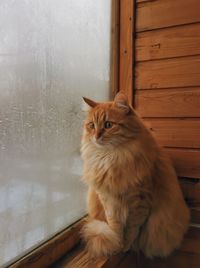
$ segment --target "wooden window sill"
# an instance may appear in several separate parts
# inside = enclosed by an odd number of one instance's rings
[[[52,268],[103,268],[107,268],[118,267],[119,264],[129,255],[131,255],[135,262],[137,258],[135,253],[121,253],[113,256],[109,258],[110,257],[103,257],[95,259],[91,258],[88,253],[83,247],[79,245],[70,253],[65,256],[51,267]],[[131,266],[134,267],[136,266]]]
[[[172,255],[167,258],[159,258],[149,259],[144,256],[141,252],[137,253],[131,252],[123,253],[113,256],[109,258],[105,257],[97,259],[93,259],[89,257],[88,253],[79,245],[73,250],[53,265],[52,264],[51,268],[127,268],[137,268],[158,268],[162,267],[164,268],[173,267],[171,268],[180,267],[200,267],[200,226],[191,226],[185,236],[181,246],[178,250],[174,251]]]

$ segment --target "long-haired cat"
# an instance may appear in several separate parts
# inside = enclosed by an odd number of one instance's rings
[[[165,156],[148,130],[143,124],[132,107],[128,103],[126,96],[122,93],[118,93],[113,102],[97,103],[84,97],[85,101],[90,107],[85,121],[82,142],[81,151],[84,162],[84,169],[83,180],[88,184],[89,188],[87,201],[89,218],[82,231],[86,246],[90,254],[95,257],[114,254],[121,251],[126,251],[130,249],[135,249],[142,250],[146,256],[150,257],[159,256],[163,257],[168,255],[179,246],[186,231],[189,221],[189,211],[186,205],[174,170],[170,162]]]

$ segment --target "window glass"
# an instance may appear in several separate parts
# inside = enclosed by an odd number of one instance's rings
[[[110,54],[111,0],[24,0],[16,1],[0,0],[0,7],[0,149],[0,266],[6,265],[58,232],[81,217],[85,214],[85,188],[80,179],[82,171],[82,166],[79,154],[81,132],[84,114],[81,110],[82,104],[82,96],[91,97],[98,101],[108,99],[110,83]]]

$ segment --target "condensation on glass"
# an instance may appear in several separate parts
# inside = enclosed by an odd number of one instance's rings
[[[79,153],[81,131],[84,114],[81,110],[82,102],[82,96],[92,97],[99,101],[109,98],[110,76],[111,0],[19,0],[0,0],[0,7],[0,149],[0,267],[9,263],[84,215],[85,211],[85,189],[80,180],[82,169]]]

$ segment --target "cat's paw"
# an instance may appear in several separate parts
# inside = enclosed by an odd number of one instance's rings
[[[92,257],[96,257],[112,255],[117,253],[121,251],[122,249],[122,244],[118,235],[111,229],[107,223],[102,221],[96,220],[92,220],[92,221],[86,224],[85,225],[82,231],[83,237],[86,243],[86,247],[89,253]]]

